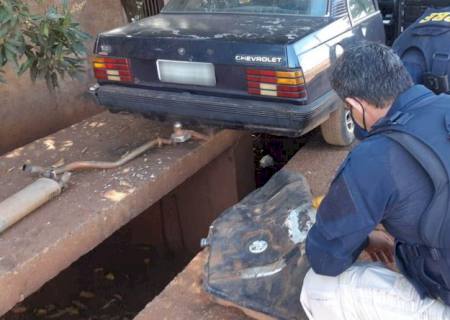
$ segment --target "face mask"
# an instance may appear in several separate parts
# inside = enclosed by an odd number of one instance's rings
[[[365,116],[365,110],[361,103],[358,101],[363,111],[363,126],[365,127],[362,127],[354,120],[353,115],[352,109],[351,107],[349,108],[350,112],[354,125],[354,133],[355,137],[359,140],[363,140],[365,138],[369,135],[369,131],[368,133],[366,123]]]
[[[354,133],[355,137],[359,140],[362,140],[366,138],[369,134],[369,132],[363,128],[361,127],[353,120],[354,124]]]

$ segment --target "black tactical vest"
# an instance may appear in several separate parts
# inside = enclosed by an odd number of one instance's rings
[[[450,73],[450,7],[438,9],[430,8],[414,23],[407,28],[396,40],[393,45],[394,51],[400,56],[408,70],[417,84],[423,84],[436,93],[445,93],[450,92],[450,81],[449,77]]]
[[[396,257],[399,268],[411,281],[421,294],[440,299],[450,306],[450,157],[450,96],[444,95],[437,96],[431,94],[411,107],[406,106],[402,112],[398,112],[385,121],[376,125],[370,133],[370,136],[381,134],[394,141],[411,155],[421,166],[430,178],[434,189],[432,199],[421,216],[419,225],[420,243],[406,243],[398,241],[396,245]],[[427,272],[427,265],[433,265],[434,271],[432,277]]]

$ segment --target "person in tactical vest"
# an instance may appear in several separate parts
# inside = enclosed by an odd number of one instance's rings
[[[422,84],[437,93],[450,93],[450,7],[440,9],[430,8],[416,21],[405,30],[395,41],[393,45],[393,49],[400,57],[416,84]]]
[[[317,220],[306,239],[306,253],[312,268],[305,277],[300,300],[309,319],[356,319],[450,319],[450,96],[445,94],[437,95],[423,85],[415,85],[400,59],[392,50],[380,44],[366,43],[347,50],[337,61],[331,75],[332,86],[345,103],[355,122],[368,136],[352,150],[337,172],[327,195],[318,209]],[[365,249],[374,262],[356,260]]]

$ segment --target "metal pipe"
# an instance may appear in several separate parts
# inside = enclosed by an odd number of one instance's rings
[[[128,153],[123,156],[118,160],[114,162],[98,161],[80,161],[74,162],[64,166],[53,169],[56,176],[65,172],[81,170],[86,169],[110,169],[118,167],[123,165],[141,155],[150,149],[156,146],[160,147],[163,145],[168,145],[173,144],[171,140],[158,138],[145,144]]]
[[[55,197],[60,194],[70,178],[70,173],[64,174],[59,182],[48,178],[40,178],[0,203],[0,233],[1,233],[32,212]]]
[[[36,166],[27,164],[22,167],[23,170],[29,173],[41,176],[39,179],[0,203],[0,233],[4,231],[21,219],[55,197],[60,194],[70,178],[70,172],[85,169],[112,169],[123,165],[141,155],[150,149],[157,146],[169,145],[186,142],[192,138],[199,140],[207,140],[208,136],[199,133],[191,130],[183,130],[181,123],[175,123],[173,135],[168,139],[157,138],[147,143],[124,155],[118,160],[114,162],[100,161],[77,161],[57,168]]]
[[[155,146],[161,147],[163,145],[169,145],[186,142],[192,138],[199,140],[207,140],[208,136],[202,134],[191,130],[184,130],[179,122],[174,124],[174,131],[170,139],[157,138],[124,155],[118,160],[114,162],[98,161],[77,161],[57,168],[36,166],[28,164],[23,165],[22,169],[26,172],[36,175],[54,179],[66,172],[70,172],[87,169],[112,169],[123,165],[139,156]]]
[[[121,166],[139,156],[155,146],[159,146],[172,144],[174,143],[170,140],[158,138],[151,141],[124,155],[118,160],[114,162],[100,161],[79,161],[73,162],[63,166],[56,168],[49,167],[49,168],[25,164],[22,168],[26,172],[34,174],[38,174],[48,178],[52,178],[66,172],[71,172],[86,169],[110,169],[115,168]]]

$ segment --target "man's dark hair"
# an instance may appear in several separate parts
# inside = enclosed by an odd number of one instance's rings
[[[348,97],[360,98],[374,105],[378,108],[384,108],[403,92],[410,88],[413,84],[412,79],[399,57],[389,48],[383,45],[375,43],[366,42],[357,46],[350,48],[344,52],[342,56],[338,58],[332,70],[331,77],[331,83],[333,88],[343,100]]]

